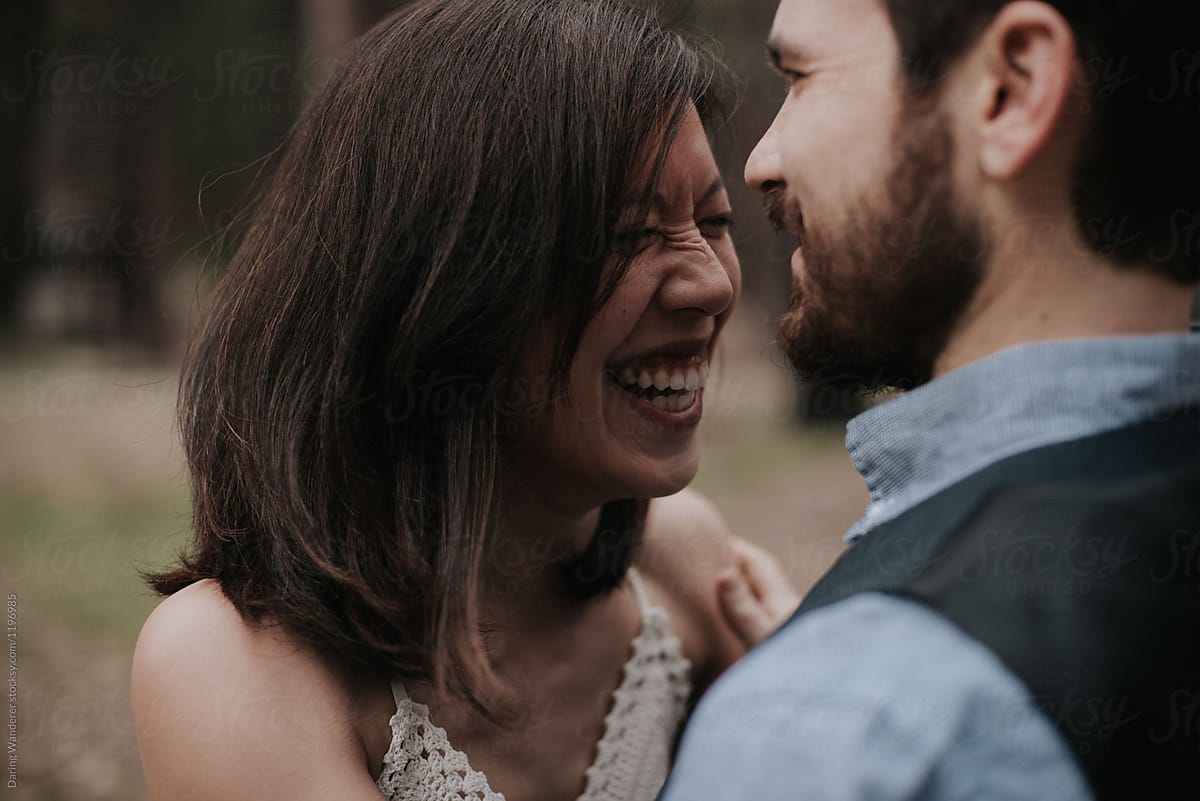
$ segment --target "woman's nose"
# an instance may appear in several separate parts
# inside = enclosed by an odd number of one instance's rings
[[[695,310],[707,316],[716,317],[729,309],[736,297],[737,287],[740,277],[736,263],[729,267],[722,263],[706,241],[703,249],[693,253],[678,255],[659,291],[659,303],[667,311]]]

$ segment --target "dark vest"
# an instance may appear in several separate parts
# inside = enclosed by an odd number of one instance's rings
[[[1001,461],[959,482],[859,540],[815,586],[790,623],[814,610],[862,592],[886,592],[926,605],[991,650],[1023,683],[1074,754],[1097,800],[1200,798],[1200,414],[1193,410],[1150,423],[1030,451]]]

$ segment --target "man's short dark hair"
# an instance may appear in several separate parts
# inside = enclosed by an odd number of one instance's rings
[[[1119,265],[1149,265],[1183,285],[1200,282],[1200,3],[1195,0],[1042,0],[1060,12],[1075,32],[1080,67],[1088,82],[1086,102],[1094,115],[1075,169],[1072,192],[1079,234],[1089,246]],[[900,45],[904,73],[915,95],[933,93],[956,58],[964,53],[1009,0],[884,0]]]

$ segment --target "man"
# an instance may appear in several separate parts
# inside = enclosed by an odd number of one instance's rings
[[[770,56],[789,84],[787,100],[746,166],[747,181],[766,196],[771,219],[796,237],[793,304],[781,322],[781,342],[801,377],[835,376],[867,389],[912,390],[851,421],[846,442],[873,496],[865,517],[847,536],[852,546],[785,626],[725,675],[702,701],[683,738],[665,801],[808,799],[1053,799],[1198,797],[1200,786],[1200,337],[1188,333],[1195,284],[1200,278],[1200,91],[1192,65],[1200,58],[1200,4],[1174,1],[781,0],[769,41]],[[745,629],[762,628],[772,586],[749,588],[731,582],[726,603]],[[752,572],[751,583],[770,584],[770,576]]]

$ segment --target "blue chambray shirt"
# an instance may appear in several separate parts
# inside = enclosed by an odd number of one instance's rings
[[[919,603],[868,592],[805,615],[749,654],[715,683],[699,705],[687,729],[662,801],[792,801],[993,800],[1082,801],[1092,798],[1086,782],[1053,725],[1034,704],[1026,688],[989,650]],[[847,446],[872,495],[867,513],[846,536],[851,541],[971,474],[1003,458],[1032,449],[1145,422],[1181,407],[1200,407],[1200,336],[1193,334],[1058,341],[1013,347],[953,372],[855,418],[848,427]]]

